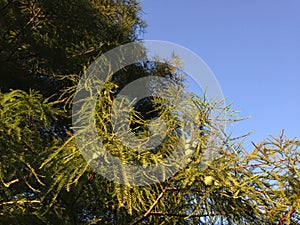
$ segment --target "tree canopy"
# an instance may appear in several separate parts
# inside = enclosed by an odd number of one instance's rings
[[[124,170],[117,168],[110,170],[113,176],[120,177],[121,183],[108,179],[96,170],[97,165],[101,170],[102,162],[110,163],[110,159],[104,155],[92,154],[90,161],[86,160],[76,142],[76,134],[72,122],[72,104],[76,104],[73,97],[79,81],[90,64],[100,55],[117,46],[139,40],[139,32],[143,31],[145,23],[141,18],[140,4],[134,0],[77,0],[73,1],[15,0],[0,0],[0,149],[1,154],[0,177],[0,224],[67,224],[197,224],[300,224],[300,205],[299,140],[286,138],[283,132],[276,137],[271,136],[259,143],[253,143],[253,149],[245,149],[243,145],[244,135],[232,138],[225,130],[215,124],[218,119],[225,119],[224,123],[231,123],[240,120],[235,111],[219,102],[208,101],[205,97],[187,91],[184,76],[169,63],[142,62],[131,65],[119,71],[100,88],[95,108],[96,131],[108,152],[125,164],[138,166],[144,168],[161,163],[168,156],[183,158],[177,172],[160,181],[154,176],[147,177],[148,185],[131,185],[130,179],[148,175],[140,171],[129,174]],[[165,137],[160,145],[150,151],[132,148],[115,137],[112,112],[122,115],[123,111],[113,112],[112,108],[117,95],[129,83],[139,78],[153,76],[164,77],[168,82],[177,84],[175,90],[173,85],[166,85],[164,92],[185,103],[178,108],[166,101],[158,94],[144,99],[133,105],[128,102],[130,119],[129,130],[137,139],[149,141],[149,123],[154,118],[160,117],[166,124]],[[217,108],[221,109],[222,118],[215,118],[212,111]],[[165,165],[165,171],[160,171],[162,175],[168,175],[172,165]],[[159,131],[162,127],[160,123],[152,125]],[[215,154],[210,159],[206,158],[211,151]],[[80,119],[90,116],[82,113]],[[92,126],[82,128],[90,131]]]

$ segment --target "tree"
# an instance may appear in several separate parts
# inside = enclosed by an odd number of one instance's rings
[[[25,0],[0,0],[0,7],[1,13],[0,24],[1,28],[0,39],[0,66],[1,70],[0,87],[2,91],[7,92],[10,88],[17,89],[21,89],[27,91],[31,88],[39,91],[46,96],[50,96],[57,93],[60,89],[64,87],[64,83],[60,79],[60,75],[68,75],[73,74],[80,75],[84,66],[93,60],[93,58],[113,47],[135,40],[139,31],[144,26],[139,16],[139,6],[137,2],[133,0],[127,1],[123,0],[117,1],[98,0],[94,1],[85,0],[67,1],[47,1],[41,0],[37,1]]]
[[[114,75],[99,92],[95,114],[96,130],[108,152],[126,164],[144,167],[161,163],[168,156],[183,159],[176,172],[161,181],[154,176],[149,176],[147,185],[137,186],[130,184],[130,179],[146,175],[139,171],[130,174],[119,168],[111,170],[113,176],[118,177],[123,183],[113,182],[97,172],[103,165],[104,160],[111,161],[106,155],[94,154],[87,163],[76,143],[77,134],[70,123],[73,98],[79,80],[88,65],[100,54],[114,47],[137,39],[137,31],[143,24],[139,16],[139,4],[134,1],[99,1],[77,0],[71,3],[63,1],[1,1],[1,45],[0,49],[1,79],[0,112],[0,149],[1,153],[0,224],[300,224],[300,209],[299,140],[288,140],[283,134],[253,145],[253,151],[245,150],[242,144],[243,138],[232,138],[216,123],[212,110],[222,106],[217,102],[207,102],[204,97],[186,92],[182,74],[168,63],[142,62],[125,68]],[[113,102],[122,88],[135,79],[153,75],[164,76],[171,85],[167,85],[163,91],[185,103],[179,107],[166,101],[158,93],[133,105],[129,102],[123,103],[133,107],[119,109],[118,114],[130,113],[129,129],[139,140],[148,140],[151,133],[148,128],[151,119],[159,116],[167,123],[164,141],[153,150],[134,149],[115,138],[111,114]],[[228,123],[238,120],[228,105],[222,110]],[[173,165],[166,165],[161,173],[168,175]],[[81,119],[91,115],[82,110]],[[209,152],[215,153],[210,161],[206,157]],[[82,131],[91,130],[89,126],[82,127]],[[162,129],[157,123],[156,130]],[[192,118],[195,112],[198,119]],[[8,90],[12,88],[21,90]]]

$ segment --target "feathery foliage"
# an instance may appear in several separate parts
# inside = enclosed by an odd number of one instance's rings
[[[138,39],[138,32],[143,29],[145,23],[141,20],[139,3],[134,0],[77,0],[70,2],[65,1],[23,0],[0,0],[0,112],[0,153],[1,157],[0,172],[0,224],[70,224],[74,225],[101,224],[288,224],[300,224],[300,206],[299,139],[289,140],[282,134],[254,144],[252,151],[243,147],[243,136],[236,138],[227,134],[223,126],[217,126],[221,121],[225,124],[240,120],[230,106],[223,106],[220,102],[208,101],[205,97],[187,92],[183,75],[168,63],[157,63],[146,61],[131,65],[119,71],[98,90],[93,123],[87,127],[72,127],[71,122],[73,98],[79,81],[88,66],[96,57],[112,48]],[[165,85],[163,93],[155,91],[155,85],[147,87],[154,90],[155,95],[138,101],[117,102],[116,97],[127,84],[139,78],[153,76],[164,77],[171,85]],[[96,131],[103,144],[101,152],[89,152],[90,157],[85,157],[76,140],[78,134],[73,130],[90,131],[95,124]],[[146,169],[129,173],[124,167],[107,170],[102,162],[113,164],[109,154],[126,164]],[[151,143],[149,124],[159,134],[164,133],[165,137],[159,145],[150,150],[145,150],[144,146]],[[163,164],[160,180],[147,171],[148,166]],[[171,173],[174,165],[164,159],[168,157],[181,160],[175,173]],[[88,93],[87,98],[95,97],[88,80],[84,84]],[[132,185],[132,180],[147,177],[145,185]],[[106,178],[100,171],[106,171],[110,177],[119,178],[120,184]],[[82,106],[79,119],[91,118]],[[152,122],[158,116],[165,122],[166,132],[160,122]],[[116,116],[120,117],[119,124],[128,124],[124,127],[113,124]],[[167,102],[164,96],[172,96],[173,102]],[[86,144],[92,146],[98,144],[92,140]],[[128,135],[132,135],[136,141],[127,140]],[[220,115],[213,114],[214,109],[219,109]],[[129,119],[121,115],[130,115]]]

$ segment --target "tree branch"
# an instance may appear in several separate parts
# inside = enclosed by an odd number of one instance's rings
[[[57,105],[58,104],[65,103],[68,98],[68,97],[64,98],[63,99],[52,102],[52,105]]]
[[[154,208],[159,202],[162,198],[166,192],[167,190],[168,192],[169,188],[165,188],[160,194],[155,201],[144,215],[140,216],[140,217],[130,224],[130,225],[134,225],[146,218],[151,214],[151,212]]]
[[[98,50],[102,48],[102,44],[101,46],[95,48],[95,47],[89,49],[79,53],[71,55],[66,56],[66,58],[73,58],[79,56],[85,55],[93,52]]]
[[[2,179],[1,177],[2,182],[6,188],[10,187],[10,185],[17,183],[20,181],[18,178],[11,181],[7,183],[5,183]]]
[[[252,164],[240,166],[233,168],[235,169],[239,169],[253,167],[257,167],[271,164],[268,162],[264,162],[262,163]],[[272,163],[277,163],[290,162],[290,160],[288,159],[284,159],[280,160],[272,161]],[[296,160],[296,159],[291,162],[295,163],[300,163],[300,160]]]
[[[18,201],[12,201],[4,202],[0,203],[0,206],[5,205],[9,205],[17,203],[18,204],[22,205],[26,203],[33,204],[42,204],[41,201],[37,200],[20,200]]]
[[[34,20],[39,14],[41,12],[41,8],[39,8],[32,17],[23,27],[12,39],[8,41],[7,46],[8,46],[13,43],[13,42],[19,38],[19,37],[25,30]],[[15,51],[14,51],[7,57],[6,61],[10,61],[13,56],[17,51],[16,49]]]
[[[283,225],[286,220],[292,216],[292,215],[295,211],[296,210],[292,208],[290,211],[285,214],[283,218],[281,218],[277,225]]]
[[[151,212],[150,215],[166,216],[177,217],[203,217],[218,216],[222,216],[222,214],[209,214],[197,215],[181,214],[170,213],[162,212]]]

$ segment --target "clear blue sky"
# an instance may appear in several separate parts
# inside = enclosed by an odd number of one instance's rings
[[[256,132],[244,143],[248,147],[251,140],[258,142],[270,134],[277,135],[283,128],[289,138],[300,137],[300,0],[250,0],[246,1],[238,0],[187,0],[183,1],[175,0],[143,0],[142,4],[144,13],[143,17],[148,24],[144,38],[174,42],[190,49],[199,55],[208,65],[216,76],[222,88],[224,96],[228,98],[227,102],[233,102],[233,108],[241,111],[240,117],[251,116],[247,121],[239,122],[232,127],[237,135],[246,133],[252,129]]]

